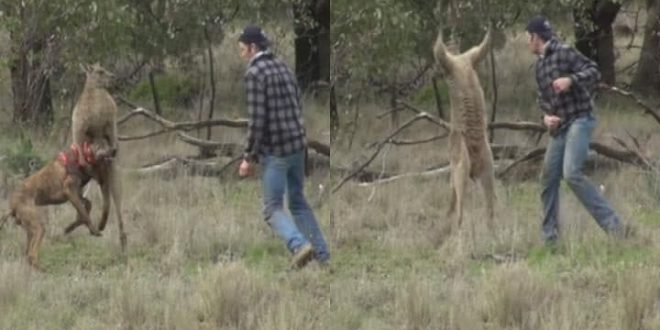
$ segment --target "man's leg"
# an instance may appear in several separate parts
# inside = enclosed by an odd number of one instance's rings
[[[589,115],[578,119],[574,121],[568,131],[566,141],[566,152],[563,165],[564,176],[566,181],[577,197],[597,222],[602,229],[608,232],[613,232],[620,229],[620,225],[619,218],[610,205],[593,183],[582,173],[583,165],[587,157],[592,133],[595,126],[595,119]]]
[[[552,242],[558,239],[559,232],[559,223],[558,219],[559,203],[559,190],[562,173],[562,165],[564,156],[565,140],[565,136],[563,132],[558,135],[550,138],[545,154],[541,179],[541,199],[543,206],[542,231],[543,239],[547,242]]]
[[[262,181],[263,187],[264,218],[275,232],[285,243],[290,252],[294,252],[308,243],[291,218],[283,209],[283,199],[285,191],[286,181],[288,166],[284,158],[268,156],[263,161],[264,165]]]
[[[289,208],[294,218],[296,224],[313,246],[315,251],[315,258],[320,262],[327,262],[330,257],[326,242],[314,214],[306,200],[304,193],[304,152],[300,152],[288,157],[290,167],[287,176],[287,186],[289,197]]]

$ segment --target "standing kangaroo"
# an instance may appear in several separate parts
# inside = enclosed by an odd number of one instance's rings
[[[85,86],[73,110],[72,117],[72,129],[73,143],[81,146],[84,142],[93,143],[104,138],[111,147],[112,155],[116,156],[118,150],[117,129],[117,107],[115,101],[106,89],[114,75],[98,64],[83,66],[86,76]],[[111,196],[118,221],[121,249],[125,251],[127,238],[124,229],[121,211],[121,189],[115,156],[97,180],[101,188],[103,199],[102,215],[98,227],[98,231],[103,231],[108,219]]]
[[[495,193],[494,188],[494,176],[493,157],[486,135],[487,127],[484,94],[474,67],[484,58],[490,45],[491,33],[489,29],[481,44],[461,54],[454,55],[448,52],[443,40],[441,30],[438,35],[434,48],[434,54],[437,62],[444,70],[448,76],[451,111],[451,126],[449,139],[452,194],[449,211],[449,215],[456,213],[458,227],[462,223],[464,195],[468,178],[479,181],[484,191],[489,226],[493,226]]]

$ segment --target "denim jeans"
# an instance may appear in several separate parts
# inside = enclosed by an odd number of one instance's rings
[[[620,227],[619,218],[608,202],[592,182],[582,173],[584,161],[587,159],[591,137],[596,121],[592,114],[588,114],[574,120],[567,129],[550,138],[545,155],[541,180],[542,184],[541,198],[543,206],[543,217],[542,230],[543,238],[547,241],[553,241],[557,239],[559,234],[559,223],[558,219],[559,203],[559,189],[562,176],[573,192],[603,230],[610,233],[618,231]]]
[[[293,252],[307,243],[311,243],[314,249],[315,258],[320,262],[326,262],[330,257],[325,240],[313,212],[308,204],[304,195],[304,150],[291,155],[282,157],[266,155],[262,158],[263,166],[263,188],[264,218],[279,237],[285,242],[288,249]],[[283,203],[285,191],[288,196],[288,207],[292,217],[284,209]]]

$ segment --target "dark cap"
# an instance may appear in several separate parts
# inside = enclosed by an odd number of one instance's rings
[[[270,42],[260,27],[251,25],[245,27],[238,40],[246,44],[256,44],[261,47],[264,48],[268,46]]]
[[[543,39],[547,40],[551,38],[553,34],[552,25],[551,27],[550,22],[543,16],[539,15],[532,18],[527,25],[526,30],[530,33],[535,33],[542,37]]]

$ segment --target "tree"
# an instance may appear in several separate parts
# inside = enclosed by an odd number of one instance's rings
[[[124,0],[101,1],[89,0],[0,0],[0,27],[8,32],[11,44],[10,51],[6,64],[10,72],[14,107],[13,121],[18,122],[46,122],[53,117],[52,97],[58,92],[58,86],[52,82],[60,79],[67,71],[76,70],[81,62],[101,62],[112,68],[113,65],[130,61],[159,63],[166,57],[184,58],[223,41],[225,24],[243,8],[243,17],[250,17],[266,8],[271,12],[283,5],[290,5],[292,0],[284,0],[267,3],[263,0],[242,1],[238,0],[162,0],[146,1]],[[277,15],[271,15],[268,19],[279,19]]]
[[[307,89],[314,81],[329,81],[330,24],[330,0],[302,0],[293,4],[294,12],[294,29],[296,34],[295,45],[295,66],[297,79],[302,89]]]
[[[123,8],[101,7],[94,1],[84,1],[62,0],[57,1],[37,0],[14,1],[4,0],[0,4],[0,9],[3,14],[1,27],[8,31],[10,39],[10,52],[7,64],[10,72],[14,107],[13,122],[27,122],[48,123],[53,117],[52,97],[54,92],[51,80],[61,75],[66,62],[70,67],[76,66],[86,53],[80,45],[85,43],[81,37],[90,37],[97,42],[87,48],[100,52],[114,48],[114,52],[120,52],[115,42],[108,42],[109,36],[115,32],[108,23],[114,23],[116,27],[121,27],[121,15]],[[101,2],[100,6],[107,6],[107,2]]]
[[[632,88],[644,95],[650,95],[660,93],[660,0],[647,0],[647,5],[648,11],[643,43],[638,67],[632,82]]]
[[[609,85],[614,85],[616,78],[614,64],[615,60],[614,53],[614,41],[612,25],[621,7],[621,1],[599,0],[590,0],[588,1],[575,1],[573,13],[575,25],[576,49],[586,56],[595,61],[598,65],[602,75],[602,81]]]

